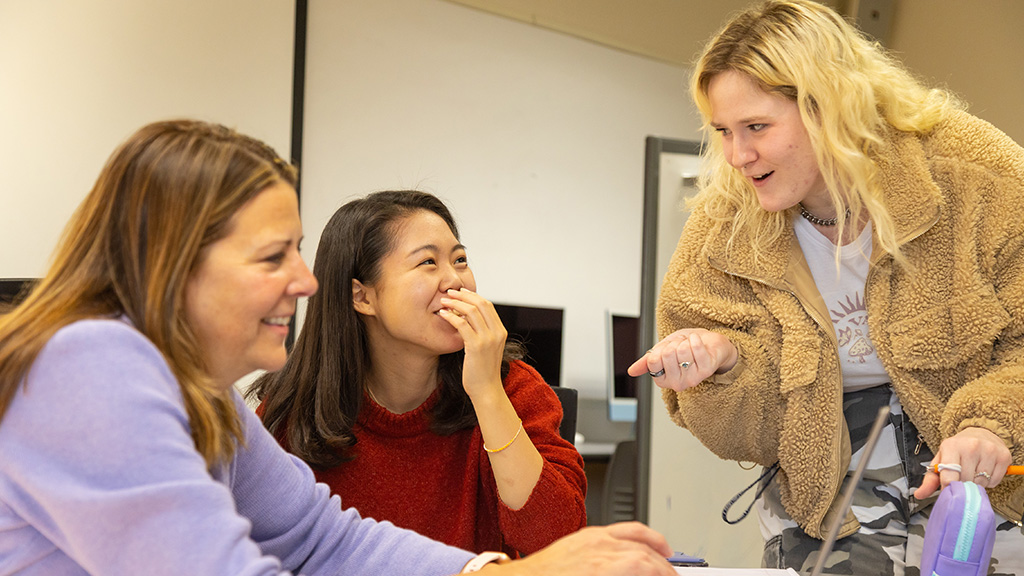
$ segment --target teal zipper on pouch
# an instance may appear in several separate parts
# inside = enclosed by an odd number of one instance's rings
[[[954,559],[958,561],[968,561],[973,541],[981,507],[981,500],[980,487],[975,483],[969,481],[962,483],[965,490],[965,508],[954,552]]]

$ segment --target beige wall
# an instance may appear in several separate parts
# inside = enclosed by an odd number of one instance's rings
[[[970,111],[994,124],[1019,143],[1024,144],[1024,76],[1020,72],[1024,67],[1024,33],[1020,28],[1024,21],[1024,2],[1017,0],[979,0],[968,2],[960,0],[898,0],[896,4],[890,46],[911,69],[928,81],[944,84],[968,102]]]
[[[302,213],[308,247],[316,247],[327,219],[347,200],[380,189],[417,187],[438,194],[452,206],[482,295],[499,303],[563,308],[565,313],[561,384],[577,389],[584,398],[605,398],[607,381],[605,310],[639,313],[644,157],[644,139],[649,134],[691,139],[698,137],[696,118],[685,100],[685,80],[682,68],[441,0],[315,0],[310,2],[303,170]]]
[[[706,41],[725,20],[729,14],[747,6],[751,0],[448,0],[455,2],[623,50],[681,66],[688,65],[700,51]]]
[[[1019,28],[1024,21],[1024,0],[823,0],[822,3],[853,13],[859,5],[868,4],[890,10],[892,25],[886,42],[912,70],[928,82],[943,84],[968,102],[970,111],[994,124],[1020,143],[1024,143],[1024,115],[1019,111],[1024,99],[1024,75],[1017,73],[1024,55],[1024,35]],[[703,44],[724,22],[730,14],[749,5],[749,0],[449,0],[680,66],[688,67]]]
[[[0,277],[41,277],[66,221],[93,184],[105,160],[120,142],[145,123],[175,117],[191,117],[218,121],[264,139],[285,155],[289,150],[294,2],[277,0],[149,0],[140,3],[133,0],[42,0],[38,1],[0,0],[0,170],[6,178],[0,196]]]

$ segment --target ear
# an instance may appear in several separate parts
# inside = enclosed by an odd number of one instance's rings
[[[371,316],[375,315],[375,294],[372,288],[364,285],[356,279],[352,279],[353,309],[360,314]]]

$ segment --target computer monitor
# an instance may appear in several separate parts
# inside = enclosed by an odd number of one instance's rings
[[[28,293],[24,291],[37,279],[21,278],[4,278],[0,280],[0,312],[5,308],[9,308],[18,303],[19,300]]]
[[[510,338],[520,342],[526,350],[525,361],[537,370],[547,383],[552,386],[559,386],[561,381],[564,310],[560,308],[553,308],[494,303],[495,308]]]
[[[608,392],[609,420],[623,422],[635,422],[637,411],[637,396],[638,378],[628,375],[627,369],[641,355],[640,322],[639,317],[607,311],[606,316],[606,332],[608,367],[608,376],[607,380]]]

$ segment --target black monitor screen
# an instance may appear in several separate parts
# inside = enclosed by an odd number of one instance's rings
[[[629,376],[627,372],[628,367],[639,358],[641,351],[639,318],[635,316],[615,313],[608,311],[606,315],[608,363],[608,377],[609,417],[611,421],[631,422],[636,420],[638,378]]]
[[[0,279],[0,307],[10,307],[16,304],[28,292],[23,292],[36,280],[30,279],[18,278],[20,279]]]
[[[495,308],[511,339],[521,342],[526,350],[525,361],[536,369],[550,386],[560,386],[561,363],[563,330],[563,310],[559,308],[548,308],[494,303]]]
[[[627,368],[640,357],[639,330],[639,318],[631,316],[612,315],[611,319],[614,389],[614,396],[620,398],[636,398],[637,378],[628,375]]]

